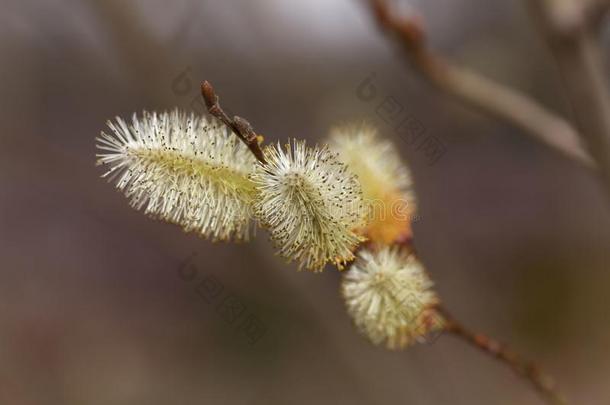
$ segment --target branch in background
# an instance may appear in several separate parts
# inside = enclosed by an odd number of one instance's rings
[[[231,129],[248,147],[261,164],[266,164],[263,153],[260,147],[258,136],[249,122],[241,117],[235,116],[231,119],[224,111],[219,104],[219,97],[217,96],[213,87],[208,81],[204,81],[201,86],[202,95],[209,113],[218,119]]]
[[[591,167],[593,163],[588,153],[582,148],[577,131],[566,120],[550,111],[529,97],[475,73],[451,64],[429,50],[425,42],[425,33],[416,19],[396,17],[392,14],[386,0],[368,0],[374,15],[381,29],[396,40],[403,50],[405,55],[422,76],[441,90],[488,114],[505,120],[518,127],[572,159]]]
[[[610,0],[583,0],[584,6],[584,16],[586,21],[592,29],[597,31],[602,27],[604,19],[606,18],[607,14],[610,10]]]
[[[596,161],[608,192],[610,192],[610,96],[607,78],[607,71],[604,67],[598,39],[596,38],[597,32],[610,3],[606,0],[574,1],[565,1],[531,0],[531,10],[543,29],[545,36],[559,66],[568,98],[574,114],[576,124],[586,144],[591,155]]]
[[[473,333],[449,315],[445,310],[441,309],[444,318],[447,322],[445,330],[464,340],[469,344],[499,360],[508,366],[518,375],[530,383],[545,401],[552,405],[567,405],[568,403],[564,396],[560,393],[552,379],[541,371],[532,363],[524,360],[506,346],[484,335]]]
[[[546,13],[553,26],[556,33],[567,36],[574,34],[582,27],[589,27],[595,30],[601,28],[604,18],[610,7],[610,0],[571,0],[567,1],[554,1],[550,2],[542,1],[538,1],[539,5],[533,5],[537,7],[542,6],[541,10]]]

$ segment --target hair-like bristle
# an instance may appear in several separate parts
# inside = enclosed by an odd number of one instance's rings
[[[356,177],[337,158],[327,147],[319,148],[307,148],[305,142],[295,141],[286,145],[285,151],[280,145],[264,148],[267,165],[258,165],[252,177],[259,194],[254,204],[256,216],[269,232],[282,257],[300,262],[300,266],[315,271],[321,271],[326,263],[332,262],[341,268],[344,263],[353,259],[353,251],[362,239],[354,230],[363,226],[366,213],[362,206],[361,189]]]
[[[356,125],[352,124],[334,128],[331,132],[329,139],[329,147],[339,154],[339,159],[348,166],[351,171],[357,175],[362,187],[364,201],[369,207],[369,225],[364,232],[373,242],[389,244],[401,239],[408,238],[411,233],[411,225],[416,209],[416,204],[410,172],[406,165],[401,160],[393,143],[379,137],[376,129],[366,124]]]
[[[436,310],[440,300],[432,289],[433,284],[422,267],[413,255],[396,247],[392,248],[385,246],[375,250],[362,250],[349,270],[344,273],[341,287],[348,311],[357,327],[375,344],[385,343],[387,347],[392,349],[403,348],[423,338],[432,331],[441,329],[444,321]]]
[[[245,145],[223,125],[212,120],[175,110],[158,114],[144,112],[141,118],[134,115],[130,126],[118,116],[115,121],[107,123],[112,133],[103,133],[97,139],[97,148],[104,152],[98,154],[98,163],[108,165],[109,169],[103,176],[116,180],[116,187],[124,192],[133,207],[153,217],[181,225],[187,231],[193,231],[206,238],[214,240],[247,240],[251,229],[250,218],[250,205],[254,192],[254,187],[248,176],[254,167],[256,161]]]

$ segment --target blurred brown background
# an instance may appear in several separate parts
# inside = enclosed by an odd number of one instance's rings
[[[574,404],[609,404],[610,392],[610,211],[599,185],[586,171],[505,124],[484,117],[435,92],[410,71],[374,27],[360,2],[352,0],[127,1],[113,0],[0,1],[0,115],[0,232],[0,403],[14,405],[47,404],[406,404],[540,404],[538,398],[506,368],[449,336],[396,354],[371,345],[352,328],[338,293],[338,274],[332,270],[319,275],[297,272],[274,255],[263,231],[252,244],[212,244],[131,210],[123,196],[101,178],[102,169],[95,166],[94,139],[109,118],[150,110],[201,108],[196,88],[203,78],[212,81],[228,109],[249,119],[269,142],[294,137],[320,141],[337,122],[369,120],[394,141],[413,169],[422,218],[415,226],[417,247],[448,307],[468,325],[505,341],[539,362],[555,376]],[[498,80],[526,91],[561,113],[567,111],[553,63],[522,2],[478,0],[412,1],[411,5],[425,17],[433,46],[452,58]],[[357,86],[374,72],[380,99],[392,96],[432,136],[446,144],[446,153],[432,166],[422,152],[410,147],[376,111],[376,104],[364,102],[356,95]],[[180,266],[191,256],[199,278],[213,277],[267,329],[256,343],[197,292],[197,283],[180,277]]]

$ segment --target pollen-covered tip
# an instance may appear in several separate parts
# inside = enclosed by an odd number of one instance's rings
[[[411,236],[411,223],[414,217],[416,209],[415,195],[412,190],[412,182],[409,169],[402,161],[394,144],[388,140],[381,138],[375,128],[366,124],[351,124],[337,127],[332,130],[329,139],[329,145],[331,149],[339,154],[340,160],[348,166],[351,171],[357,175],[362,187],[363,198],[368,207],[369,215],[368,227],[363,231],[372,242],[389,244]]]
[[[261,224],[268,229],[280,255],[290,260],[298,261],[301,267],[314,271],[321,271],[326,263],[333,263],[340,267],[354,258],[353,251],[362,239],[354,230],[364,226],[366,213],[362,206],[361,188],[356,176],[347,169],[327,147],[318,147],[308,148],[303,141],[294,141],[284,149],[279,145],[266,147],[264,152],[267,165],[259,164],[251,177],[256,185],[258,194],[254,204],[254,212]]]
[[[348,312],[356,325],[374,344],[384,344],[391,349],[403,348],[423,339],[432,332],[442,330],[444,323],[443,317],[437,311],[439,300],[432,288],[432,283],[422,266],[413,255],[399,248],[384,247],[362,251],[349,270],[344,273],[341,288]]]
[[[216,121],[175,110],[158,114],[145,112],[140,118],[134,115],[130,125],[120,118],[108,123],[111,133],[103,133],[97,139],[98,163],[108,166],[108,171],[102,176],[115,179],[116,187],[124,192],[133,207],[142,210],[150,216],[181,225],[185,230],[197,232],[201,236],[214,240],[247,240],[252,226],[250,222],[250,206],[254,192],[254,187],[248,176],[254,167],[256,161],[245,145],[224,126]]]

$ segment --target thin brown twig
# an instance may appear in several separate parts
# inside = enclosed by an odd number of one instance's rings
[[[505,345],[483,334],[475,333],[469,330],[456,320],[441,307],[439,310],[446,322],[445,330],[462,339],[469,344],[504,363],[509,367],[519,376],[529,382],[542,398],[548,403],[552,405],[567,405],[568,403],[566,399],[556,386],[552,378],[545,374],[532,362],[526,361]]]
[[[464,101],[481,111],[506,121],[521,129],[567,156],[589,167],[595,166],[592,160],[582,146],[577,132],[568,121],[549,110],[528,96],[508,87],[459,66],[452,64],[430,50],[426,44],[424,31],[417,19],[394,16],[386,0],[368,0],[375,18],[382,31],[394,38],[403,50],[406,57],[422,76],[441,90],[460,100]]]
[[[551,50],[558,64],[563,80],[564,87],[574,115],[575,121],[580,133],[588,148],[590,154],[595,160],[607,190],[610,194],[610,90],[607,79],[607,72],[602,59],[598,36],[598,26],[608,8],[608,1],[592,0],[583,2],[575,1],[566,1],[530,0],[532,13],[542,29]]]
[[[254,130],[251,124],[245,119],[238,116],[231,118],[227,115],[220,105],[218,97],[212,85],[208,81],[204,81],[201,86],[201,92],[209,113],[218,119],[233,131],[246,145],[261,164],[267,164],[259,143],[259,137]]]

